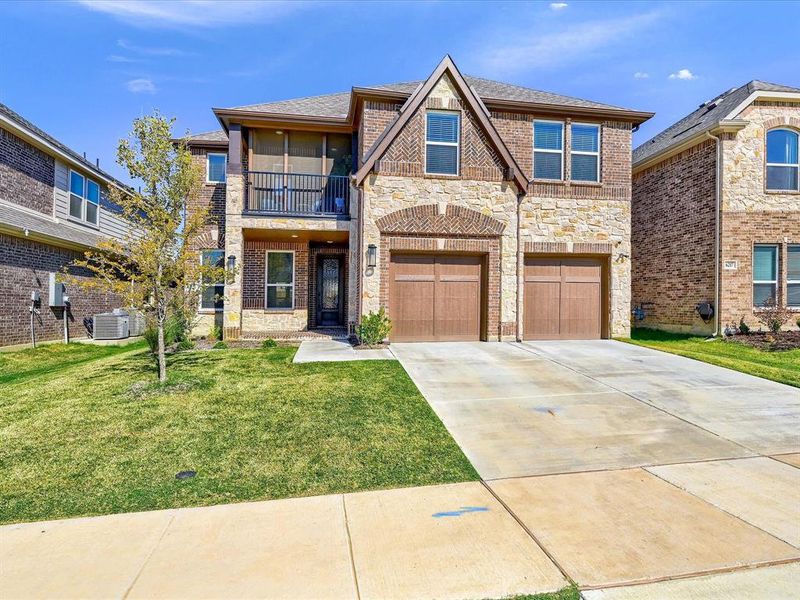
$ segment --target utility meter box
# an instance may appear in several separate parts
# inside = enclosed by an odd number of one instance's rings
[[[56,280],[56,273],[49,273],[49,307],[64,307],[64,302],[65,286],[63,283]]]

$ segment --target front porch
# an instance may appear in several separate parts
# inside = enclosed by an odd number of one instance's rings
[[[340,230],[286,230],[244,229],[239,277],[241,282],[241,306],[238,320],[241,324],[237,337],[246,340],[261,340],[270,338],[283,340],[334,339],[346,338],[350,329],[350,255],[349,232]],[[227,321],[238,308],[232,303],[225,303]]]

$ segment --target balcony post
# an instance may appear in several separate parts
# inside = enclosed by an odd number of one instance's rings
[[[228,153],[227,174],[242,175],[242,133],[240,124],[230,124],[228,133],[229,143]]]

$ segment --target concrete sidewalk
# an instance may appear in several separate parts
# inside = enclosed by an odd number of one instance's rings
[[[396,360],[393,354],[389,348],[356,350],[347,340],[306,340],[301,343],[293,360],[294,363],[325,362],[372,360]]]
[[[790,511],[796,510],[798,468],[774,460],[784,479],[785,510],[766,510],[747,497],[738,500],[722,485],[702,491],[708,502],[642,469],[497,480],[488,485],[477,482],[63,520],[0,526],[0,589],[5,598],[133,598],[486,599],[554,591],[575,580],[582,588],[609,589],[608,596],[595,595],[591,598],[652,598],[649,585],[614,590],[618,585],[646,584],[745,568],[747,585],[770,590],[774,597],[791,598],[798,590],[797,567],[778,570],[761,567],[800,561],[800,549],[779,539],[796,540]],[[740,479],[763,465],[754,464],[730,475]],[[691,464],[681,483],[689,489],[696,464]],[[674,471],[663,475],[678,478],[682,473]]]

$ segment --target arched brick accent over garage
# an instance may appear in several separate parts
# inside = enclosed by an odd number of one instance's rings
[[[441,213],[437,204],[428,204],[402,209],[389,214],[377,220],[378,228],[382,234],[417,235],[429,235],[475,237],[494,237],[502,235],[505,228],[505,224],[480,212],[465,207],[448,204],[444,213]]]

